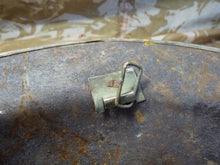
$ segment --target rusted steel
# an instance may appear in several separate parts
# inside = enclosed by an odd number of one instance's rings
[[[70,46],[58,47],[23,53],[13,56],[6,57],[0,59],[0,158],[0,164],[207,164],[213,163],[220,164],[220,58],[219,53],[172,45],[137,42],[97,42]],[[146,101],[129,109],[113,109],[101,114],[96,114],[93,104],[88,83],[88,77],[105,74],[120,70],[122,63],[136,60],[143,68],[143,75],[140,83],[145,96]]]
[[[123,66],[121,71],[116,72],[107,74],[105,75],[101,75],[89,78],[89,83],[90,89],[95,107],[96,112],[101,113],[105,111],[105,109],[110,109],[115,107],[124,108],[131,108],[134,104],[135,103],[139,103],[144,101],[145,99],[139,83],[142,75],[142,70],[143,70],[141,66],[135,62],[126,62]],[[115,82],[119,84],[117,88],[109,88],[109,85],[112,86],[112,82],[115,83]],[[133,67],[137,67],[135,68],[139,70],[138,76]],[[132,68],[128,68],[129,65]],[[107,83],[108,86],[106,86],[106,81]]]
[[[117,88],[119,87],[120,81],[118,80],[110,80],[106,82],[106,87],[110,87]]]

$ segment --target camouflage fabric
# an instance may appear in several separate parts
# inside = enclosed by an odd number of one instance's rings
[[[11,50],[67,41],[89,40],[93,40],[111,38],[127,38],[146,39],[167,40],[194,43],[218,47],[220,47],[220,1],[218,0],[166,0],[6,0],[0,1],[0,52],[10,51]]]

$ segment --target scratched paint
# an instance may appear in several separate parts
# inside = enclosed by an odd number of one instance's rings
[[[219,163],[219,148],[220,140],[218,136],[219,116],[219,66],[219,54],[214,52],[199,50],[185,47],[161,44],[146,46],[141,42],[98,42],[82,44],[52,48],[5,57],[0,59],[0,82],[7,81],[7,86],[0,86],[0,159],[0,164],[45,164],[159,164],[176,164],[180,162],[184,164],[195,164]],[[102,114],[96,114],[88,83],[88,77],[117,71],[123,63],[134,59],[132,48],[136,55],[135,59],[143,68],[143,74],[140,85],[147,101],[134,105],[131,109],[110,109]],[[104,52],[105,59],[101,55],[103,50],[109,50]],[[175,67],[178,71],[173,71],[171,67]],[[161,65],[155,60],[162,60]],[[184,70],[184,75],[179,73]],[[125,54],[126,50],[130,52]]]

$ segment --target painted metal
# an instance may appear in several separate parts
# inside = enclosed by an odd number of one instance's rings
[[[97,42],[51,48],[17,54],[0,59],[0,160],[0,164],[211,164],[220,164],[220,59],[220,53],[193,48],[164,44],[158,44],[150,42],[114,42]],[[90,91],[88,77],[107,74],[119,70],[124,62],[136,60],[143,68],[143,75],[140,82],[146,101],[129,109],[120,109],[108,110],[101,114],[96,114]]]
[[[139,103],[145,100],[144,96],[141,89],[140,85],[139,85],[142,74],[142,67],[138,64],[135,62],[126,62],[123,66],[122,71],[112,73],[108,74],[89,78],[90,88],[92,94],[93,100],[95,106],[95,110],[99,113],[101,113],[105,111],[105,109],[110,109],[115,107],[124,108],[131,108],[135,102]],[[129,66],[137,67],[139,71],[138,75],[137,77],[135,70],[132,68],[126,68]]]

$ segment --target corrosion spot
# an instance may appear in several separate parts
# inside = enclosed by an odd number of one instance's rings
[[[54,58],[56,56],[60,56],[62,54],[61,51],[57,50],[59,51],[55,51],[55,54],[53,54]]]
[[[88,150],[87,146],[82,146],[84,147],[79,147],[77,150],[78,153],[82,155],[88,152]]]
[[[4,74],[6,77],[9,72],[9,69],[5,68],[4,69]]]
[[[87,35],[83,34],[80,34],[78,37],[78,39],[81,39]]]
[[[182,74],[184,74],[184,72],[182,71],[179,72]]]
[[[174,67],[172,67],[172,70],[176,71],[178,70]]]
[[[161,64],[161,62],[158,58],[157,61],[157,62]]]
[[[146,118],[146,116],[144,116],[142,112],[139,110],[135,111],[135,114],[134,114],[137,121],[140,123],[144,122]]]
[[[146,45],[155,45],[155,43],[148,41],[147,41],[143,44]]]
[[[120,81],[118,80],[109,80],[111,81],[107,81],[106,84],[107,87],[118,88],[120,83]]]

